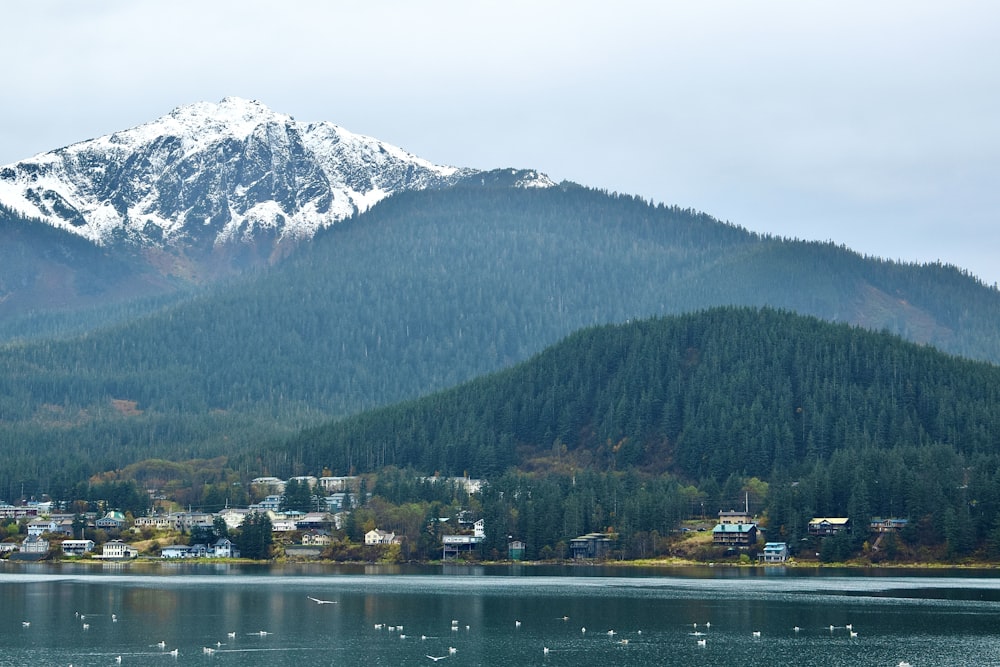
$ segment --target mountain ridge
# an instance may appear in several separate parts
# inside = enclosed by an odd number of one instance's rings
[[[480,170],[435,164],[388,143],[351,132],[330,122],[299,123],[290,115],[274,112],[258,101],[228,96],[217,103],[200,102],[179,107],[151,122],[72,145],[0,167],[0,203],[22,216],[37,219],[84,237],[101,246],[123,241],[144,247],[197,242],[219,244],[252,240],[259,234],[276,236],[276,241],[309,238],[318,230],[371,207],[374,203],[400,190],[448,186]],[[551,180],[539,175],[533,185],[552,185]]]

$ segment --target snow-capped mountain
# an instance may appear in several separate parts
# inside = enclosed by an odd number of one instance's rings
[[[256,101],[230,97],[219,102],[185,105],[150,123],[46,153],[0,168],[0,204],[13,211],[78,234],[101,246],[122,240],[143,247],[185,246],[259,240],[260,236],[278,240],[308,238],[318,229],[344,219],[397,191],[446,186],[479,172],[434,164],[376,139],[352,133],[329,122],[301,123]],[[547,178],[531,171],[521,186],[552,185]]]

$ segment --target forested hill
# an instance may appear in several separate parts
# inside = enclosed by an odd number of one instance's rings
[[[862,452],[939,446],[971,460],[1000,462],[1000,367],[955,358],[892,336],[769,309],[721,308],[699,313],[592,328],[576,333],[524,364],[423,399],[367,413],[302,433],[264,457],[272,467],[366,472],[386,466],[411,466],[422,472],[492,477],[512,467],[550,472],[631,470],[673,474],[687,480],[724,482],[731,475],[769,479],[802,474],[839,452]]]
[[[702,214],[568,185],[543,189],[468,186],[395,195],[363,214],[319,233],[294,256],[267,270],[151,315],[70,340],[9,344],[0,350],[0,448],[6,459],[0,470],[0,498],[14,496],[13,490],[52,491],[94,473],[151,457],[175,459],[254,451],[266,440],[340,417],[441,390],[524,360],[582,327],[725,305],[771,306],[892,331],[971,357],[1000,360],[1000,293],[949,267],[903,265],[866,258],[834,245],[763,238]]]

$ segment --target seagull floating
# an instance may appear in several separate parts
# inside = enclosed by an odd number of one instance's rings
[[[456,654],[457,652],[457,648],[453,647],[449,647],[449,654],[452,655]]]
[[[161,639],[161,641],[155,644],[155,646],[157,646],[161,649],[165,649],[165,641],[162,641]]]
[[[236,633],[234,632],[230,632],[226,634],[228,638],[234,638],[236,637]]]
[[[520,628],[521,626],[521,621],[519,620],[515,620],[515,626],[516,628]]]
[[[756,638],[762,637],[761,636],[761,632],[759,631],[753,631],[752,636]]]
[[[543,653],[544,655],[548,655],[550,651],[551,650],[547,647],[543,647]]]
[[[172,656],[177,657],[179,653],[178,649],[175,648],[168,653]]]
[[[311,600],[320,605],[333,604],[337,604],[337,601],[320,599],[310,596],[306,597]]]
[[[705,647],[707,644],[707,640],[705,639],[698,639],[697,641],[697,645],[701,647]]]
[[[26,628],[30,627],[30,622],[28,621],[23,621],[22,623],[22,627]]]

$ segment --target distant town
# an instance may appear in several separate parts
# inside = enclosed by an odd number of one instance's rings
[[[0,500],[0,557],[17,562],[66,559],[103,561],[212,559],[295,560],[335,560],[396,562],[410,560],[414,552],[406,540],[422,539],[424,560],[481,560],[486,531],[485,518],[476,515],[474,497],[484,488],[484,479],[423,477],[420,483],[448,485],[469,500],[469,507],[453,506],[449,516],[431,517],[418,538],[372,520],[374,515],[358,511],[371,496],[365,492],[362,476],[298,476],[283,480],[276,477],[255,477],[250,484],[259,501],[244,507],[225,507],[216,512],[186,510],[154,511],[138,516],[118,508],[69,512],[50,500],[27,500],[17,506]],[[750,513],[748,501],[745,510],[720,510],[713,528],[701,518],[685,522],[676,530],[678,543],[687,541],[740,563],[787,563],[794,552],[788,543],[763,539],[767,529]],[[556,559],[599,562],[615,559],[618,535],[613,530],[583,534],[573,539]],[[811,550],[825,538],[848,534],[853,529],[847,517],[813,517],[808,526]],[[872,549],[878,550],[884,540],[907,528],[906,519],[873,517],[867,530],[873,537]],[[507,536],[505,553],[491,553],[494,560],[520,561],[524,558],[525,542],[514,535]],[[360,512],[364,525],[355,523]],[[806,559],[821,554],[806,552]]]

